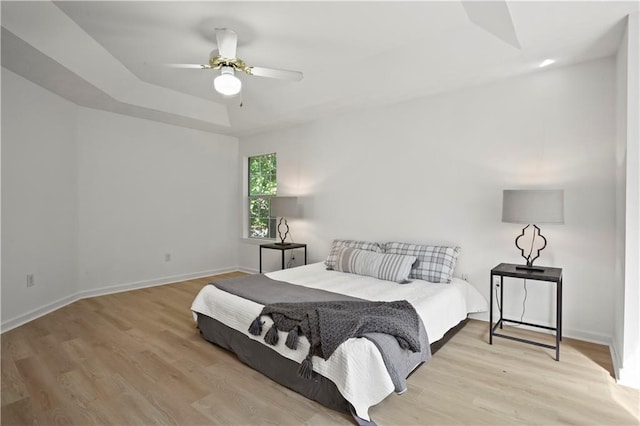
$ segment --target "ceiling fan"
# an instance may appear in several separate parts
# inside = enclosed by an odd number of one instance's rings
[[[237,35],[233,30],[225,28],[215,28],[218,50],[213,52],[208,64],[204,65],[200,64],[168,64],[169,67],[178,68],[209,69],[220,70],[220,74],[214,80],[214,87],[216,91],[226,96],[232,96],[237,94],[241,91],[242,82],[234,75],[238,70],[250,75],[294,81],[300,81],[303,77],[302,72],[261,67],[249,66],[241,59],[236,57],[237,43]]]

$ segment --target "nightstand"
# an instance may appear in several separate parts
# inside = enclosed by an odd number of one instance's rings
[[[493,337],[495,336],[556,350],[556,361],[559,361],[560,342],[562,339],[562,269],[551,267],[538,267],[534,270],[520,269],[521,265],[502,263],[492,269],[490,275],[490,310],[489,343],[493,345]],[[503,301],[504,277],[518,278],[527,280],[552,282],[556,284],[556,327],[552,327],[505,318],[503,315]],[[503,329],[503,323],[513,323],[555,331],[556,345],[554,346],[503,334],[496,332],[497,328]],[[498,321],[494,326],[493,322],[494,277],[500,277],[499,313],[500,317]]]
[[[260,265],[260,273],[262,273],[262,250],[266,248],[266,249],[279,250],[281,251],[282,265],[282,269],[285,269],[285,251],[290,250],[304,248],[304,264],[307,265],[307,244],[295,243],[278,244],[274,243],[270,243],[268,244],[261,244],[260,247],[259,261]]]

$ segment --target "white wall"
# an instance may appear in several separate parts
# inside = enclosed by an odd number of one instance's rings
[[[554,68],[492,84],[382,108],[361,111],[284,130],[241,138],[239,159],[268,152],[278,152],[278,190],[280,194],[304,196],[305,219],[291,222],[295,241],[309,243],[310,261],[321,261],[327,254],[332,238],[453,244],[463,247],[456,274],[464,273],[488,297],[488,271],[499,262],[522,262],[512,242],[521,227],[500,222],[502,188],[565,188],[565,225],[550,225],[541,227],[550,242],[537,263],[565,268],[564,334],[608,343],[613,330],[613,295],[611,289],[615,268],[615,61],[611,58],[574,66]],[[530,283],[525,320],[552,323],[553,286]],[[505,303],[506,313],[520,317],[523,292],[521,281],[504,289],[511,302]],[[240,265],[248,269],[258,269],[258,247],[246,241],[240,248]],[[269,269],[278,264],[271,258]]]
[[[74,294],[77,290],[76,286],[77,246],[76,242],[77,204],[76,148],[75,133],[77,106],[25,80],[21,77],[3,68],[2,73],[2,298],[2,322],[24,314]],[[26,274],[35,274],[35,286],[26,288]]]
[[[394,240],[461,245],[463,249],[456,275],[466,273],[483,294],[488,295],[487,271],[499,261],[521,262],[513,242],[519,226],[499,223],[502,188],[549,187],[566,189],[566,225],[542,227],[550,242],[538,262],[565,268],[565,334],[598,341],[630,332],[628,327],[619,333],[620,315],[614,315],[617,304],[630,302],[606,284],[620,281],[620,265],[616,263],[616,241],[620,243],[620,217],[616,215],[616,193],[620,194],[620,144],[616,145],[615,95],[616,63],[611,59],[549,70],[480,87],[376,109],[365,110],[280,131],[244,138],[239,146],[235,139],[78,107],[8,71],[2,69],[2,328],[75,297],[225,270],[237,265],[252,270],[258,269],[258,247],[252,243],[239,244],[241,165],[247,156],[277,151],[279,194],[303,196],[305,219],[290,222],[295,241],[308,242],[310,262],[324,259],[332,238],[354,238],[382,241]],[[551,322],[551,287],[530,286],[525,320]],[[521,284],[514,281],[505,310],[518,317],[523,294]],[[267,270],[279,267],[278,253],[266,253]],[[25,274],[36,274],[36,286],[26,289]],[[171,262],[164,262],[165,252],[172,254]]]
[[[626,32],[617,54],[617,115],[618,119],[617,156],[617,222],[617,250],[620,268],[617,269],[614,337],[615,351],[614,363],[617,364],[620,383],[640,388],[640,203],[640,132],[638,121],[640,114],[640,52],[640,15],[636,13],[628,17]]]
[[[2,242],[2,199],[1,195],[2,179],[2,151],[1,147],[2,143],[1,144],[2,138],[0,134],[0,320],[2,317],[2,306],[1,302],[2,298],[2,247],[1,240]],[[0,100],[2,95],[2,85],[0,80]],[[1,111],[2,113],[1,101],[0,103],[0,124],[1,122]]]
[[[79,298],[126,289],[164,283],[235,269],[237,264],[239,202],[237,194],[238,139],[79,107],[2,68],[2,330],[9,329]],[[36,286],[26,288],[26,273],[35,273]],[[171,261],[165,262],[165,253],[171,253]]]
[[[238,143],[236,138],[183,128],[85,108],[80,108],[78,124],[79,168],[79,282],[85,290],[173,277],[177,279],[235,269],[237,264],[238,224],[237,169]],[[165,254],[171,254],[171,261],[165,262]]]
[[[616,253],[614,299],[614,317],[613,344],[617,358],[613,361],[621,364],[621,358],[624,345],[624,298],[625,276],[625,254],[626,232],[625,224],[626,214],[626,197],[627,129],[627,71],[628,33],[624,34],[616,56],[616,183]]]

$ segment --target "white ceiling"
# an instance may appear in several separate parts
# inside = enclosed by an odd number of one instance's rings
[[[353,109],[374,107],[540,70],[537,65],[545,58],[556,59],[555,67],[615,54],[624,26],[624,16],[639,9],[637,1],[621,2],[468,2],[450,1],[428,2],[314,2],[114,1],[16,2],[2,1],[2,66],[9,69],[81,105],[199,129],[240,136],[307,121]],[[210,52],[216,48],[214,30],[217,26],[231,28],[238,33],[238,56],[251,65],[303,71],[304,79],[297,83],[243,75],[242,97],[226,99],[212,90],[213,70],[170,69],[161,65],[169,63],[207,63]]]

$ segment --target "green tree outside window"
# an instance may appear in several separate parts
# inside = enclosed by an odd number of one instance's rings
[[[276,230],[276,219],[270,217],[270,198],[276,195],[277,184],[276,173],[277,170],[276,153],[250,157],[249,156],[248,179],[249,186],[248,190],[249,200],[249,227],[248,234],[250,238],[275,238]]]

